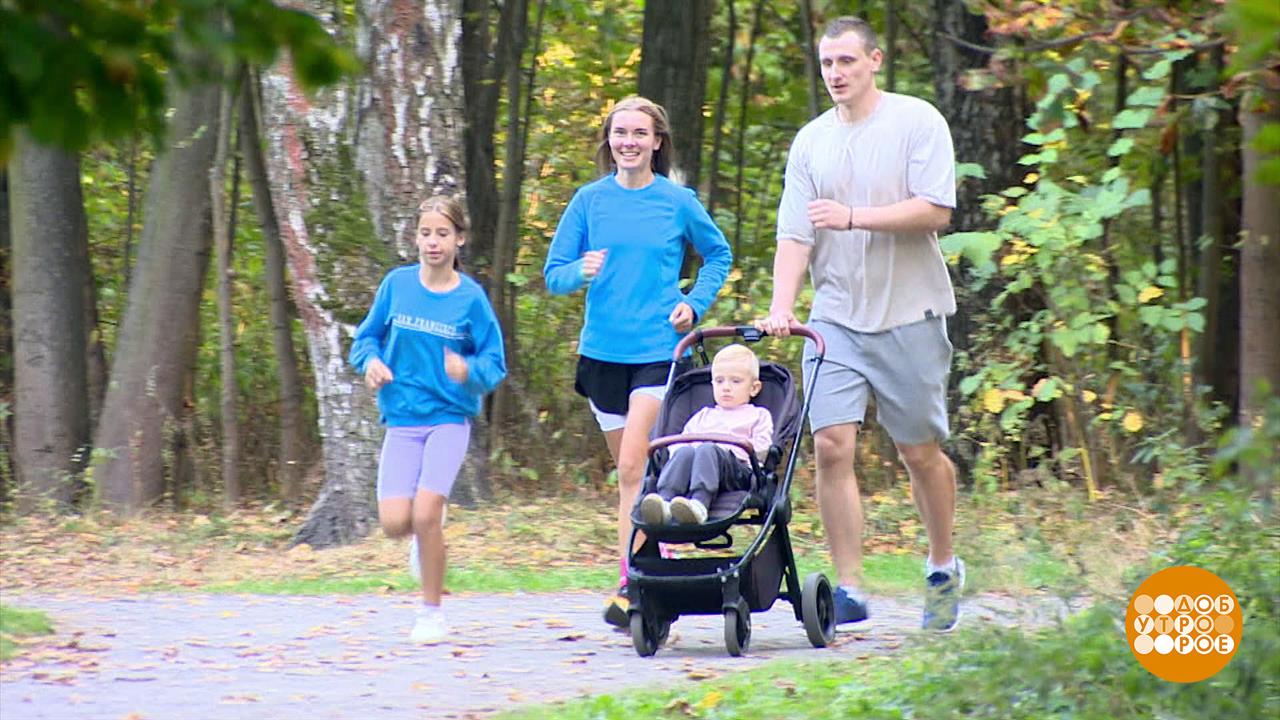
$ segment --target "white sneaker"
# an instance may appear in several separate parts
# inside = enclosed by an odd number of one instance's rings
[[[433,644],[441,642],[446,638],[448,629],[443,612],[437,608],[430,610],[419,608],[415,622],[410,634],[410,642],[417,644]]]
[[[670,513],[675,522],[681,524],[701,524],[705,522],[708,514],[707,509],[701,502],[695,499],[684,497],[676,497],[670,503]]]
[[[651,525],[665,525],[671,522],[671,510],[668,502],[656,493],[649,493],[642,500],[640,504],[640,514],[645,523]]]
[[[422,581],[419,546],[417,535],[415,534],[411,536],[408,557],[408,564],[409,572],[414,581],[420,584]]]

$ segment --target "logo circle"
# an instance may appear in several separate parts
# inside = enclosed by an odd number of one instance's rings
[[[1188,683],[1208,679],[1226,666],[1239,646],[1243,627],[1242,613],[1235,595],[1226,582],[1212,572],[1193,566],[1178,566],[1162,570],[1150,576],[1134,591],[1127,608],[1125,618],[1126,635],[1131,650],[1140,664],[1154,675],[1167,681]]]

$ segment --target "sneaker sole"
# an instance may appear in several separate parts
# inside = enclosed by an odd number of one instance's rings
[[[647,496],[641,503],[640,510],[642,519],[646,524],[653,525],[657,525],[662,524],[662,506],[660,502],[649,502]]]

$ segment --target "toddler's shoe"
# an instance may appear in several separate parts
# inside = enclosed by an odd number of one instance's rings
[[[641,500],[640,507],[641,517],[646,524],[653,525],[663,525],[671,523],[671,508],[668,502],[656,493],[649,493]]]
[[[670,503],[670,516],[677,524],[703,524],[707,518],[707,508],[698,500],[685,497],[676,497]]]

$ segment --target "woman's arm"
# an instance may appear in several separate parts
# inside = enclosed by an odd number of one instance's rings
[[[685,298],[699,320],[703,317],[723,285],[732,264],[732,252],[724,235],[690,189],[690,195],[685,210],[687,236],[703,260],[695,282]]]
[[[567,294],[583,287],[587,283],[583,271],[583,256],[588,248],[586,216],[581,192],[577,192],[573,197],[562,215],[555,232],[544,266],[544,278],[547,289],[553,294]]]

